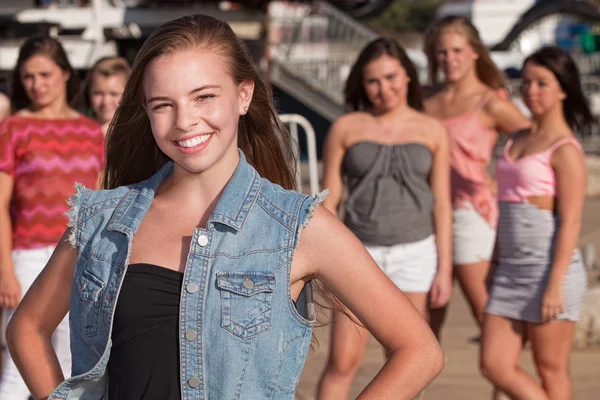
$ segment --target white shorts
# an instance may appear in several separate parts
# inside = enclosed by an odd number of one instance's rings
[[[395,284],[404,292],[413,293],[427,293],[430,289],[437,271],[437,252],[434,234],[422,240],[415,242],[390,246],[364,245],[372,257],[387,276]]]
[[[474,208],[463,208],[453,210],[452,236],[453,250],[453,265],[459,265],[472,264],[484,261],[489,261],[492,255],[495,243],[496,231]]]

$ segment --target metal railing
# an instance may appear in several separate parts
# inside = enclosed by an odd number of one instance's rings
[[[299,139],[298,133],[299,133],[298,127],[301,127],[306,137],[309,175],[309,186],[311,195],[315,195],[319,190],[319,183],[318,166],[316,142],[316,138],[314,129],[309,121],[301,115],[297,114],[280,114],[280,119],[283,123],[289,126],[290,133],[297,144]],[[299,146],[294,147],[298,164],[296,180],[297,190],[302,192],[302,185],[301,166],[300,159],[298,155],[299,150]]]
[[[82,7],[89,6],[92,0],[42,0],[40,6],[41,7]]]
[[[595,53],[591,54],[571,54],[571,56],[577,65],[579,70],[580,74],[584,75],[593,74],[600,72],[600,53]]]
[[[343,105],[344,101],[342,90],[351,67],[359,53],[365,44],[377,37],[376,33],[328,3],[319,1],[309,4],[282,4],[285,2],[273,2],[269,9],[272,34],[270,45],[270,59],[284,66],[295,75],[303,79],[312,89],[320,91],[331,98],[338,104]]]

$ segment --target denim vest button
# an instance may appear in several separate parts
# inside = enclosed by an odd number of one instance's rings
[[[247,289],[251,289],[254,288],[255,284],[254,283],[251,279],[247,278],[243,281],[242,286]]]
[[[185,336],[186,340],[191,342],[195,340],[196,340],[197,336],[196,332],[192,330],[188,330],[190,331],[186,331]]]
[[[207,236],[203,235],[202,235],[198,237],[197,243],[202,247],[203,247],[207,245],[209,241]]]
[[[186,291],[189,293],[195,293],[198,289],[198,285],[195,283],[189,283],[186,287]]]
[[[188,385],[193,388],[197,388],[200,384],[200,379],[197,377],[193,377],[188,380]]]

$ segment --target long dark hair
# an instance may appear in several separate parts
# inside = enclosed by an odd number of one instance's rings
[[[394,39],[384,38],[379,38],[369,42],[362,51],[353,66],[347,79],[344,91],[345,99],[345,105],[355,111],[369,109],[372,105],[368,98],[364,88],[364,69],[366,65],[382,56],[387,55],[397,59],[405,70],[410,80],[408,84],[407,102],[410,107],[420,111],[423,109],[423,102],[422,91],[415,66],[407,55],[405,51]]]
[[[547,46],[538,50],[526,58],[524,62],[523,67],[528,63],[532,63],[543,67],[551,71],[558,81],[562,90],[566,95],[566,99],[563,103],[563,110],[564,116],[569,126],[575,131],[580,132],[596,122],[582,89],[579,71],[575,63],[568,53],[559,48],[552,46]]]
[[[71,107],[76,108],[79,104],[79,87],[80,83],[76,73],[70,63],[63,47],[58,40],[48,36],[36,36],[28,39],[21,45],[16,65],[12,73],[11,94],[11,100],[12,106],[15,111],[29,106],[31,102],[26,93],[23,85],[21,81],[20,73],[22,65],[32,57],[38,55],[43,55],[51,60],[70,76],[66,84],[66,98],[67,102]]]
[[[244,153],[249,163],[254,166],[263,177],[288,189],[295,188],[295,177],[296,165],[291,137],[279,120],[273,104],[271,88],[262,79],[253,63],[245,46],[228,24],[206,15],[197,14],[182,17],[164,24],[154,30],[144,43],[137,54],[119,107],[109,127],[106,146],[106,167],[102,186],[109,189],[142,181],[153,175],[168,161],[168,157],[159,149],[152,134],[149,120],[143,105],[143,77],[147,66],[155,58],[180,50],[202,48],[224,54],[229,60],[229,71],[235,82],[254,81],[253,97],[246,115],[240,117],[238,125],[238,145]]]
[[[435,22],[429,27],[425,36],[424,47],[424,51],[428,60],[428,72],[430,84],[438,85],[438,75],[439,65],[437,59],[437,48],[440,37],[444,34],[450,32],[454,32],[463,35],[467,40],[469,44],[478,55],[475,66],[478,79],[488,86],[494,89],[498,89],[506,87],[506,80],[504,75],[497,67],[491,58],[489,52],[481,39],[478,31],[472,23],[466,18],[459,16],[447,16]]]

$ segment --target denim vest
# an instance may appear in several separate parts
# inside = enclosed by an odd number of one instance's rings
[[[307,355],[315,317],[311,284],[307,285],[294,305],[290,295],[290,275],[292,256],[298,244],[299,233],[324,195],[313,198],[280,187],[260,177],[240,151],[240,162],[218,201],[205,229],[194,229],[185,269],[180,300],[179,325],[180,378],[182,399],[292,399]],[[74,230],[69,240],[79,252],[73,280],[70,305],[72,376],[57,387],[48,399],[106,399],[108,383],[107,366],[110,357],[112,322],[121,285],[127,269],[132,240],[161,182],[172,171],[173,163],[169,162],[151,178],[138,184],[102,191],[93,191],[80,186],[71,200],[70,223]]]

